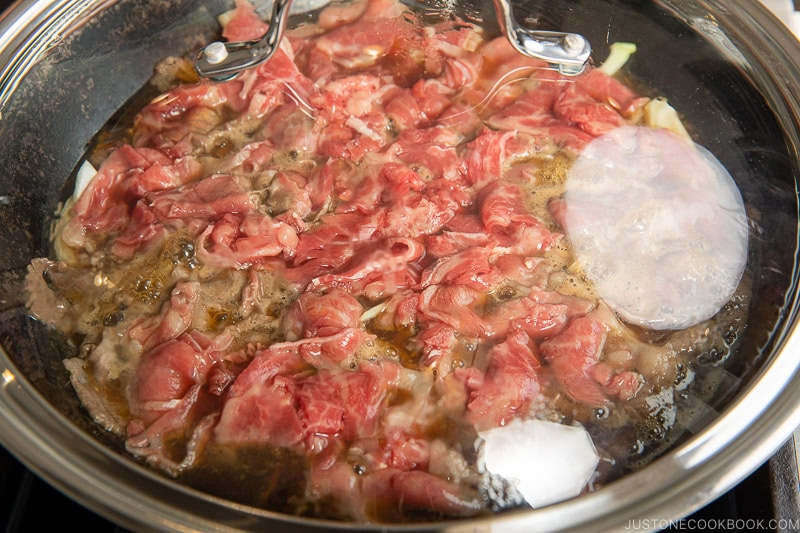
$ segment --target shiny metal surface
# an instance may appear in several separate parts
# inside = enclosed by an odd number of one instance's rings
[[[196,52],[194,59],[195,69],[201,77],[220,81],[233,78],[241,71],[257,66],[269,60],[275,52],[284,33],[292,6],[292,0],[276,0],[272,5],[268,31],[259,40],[246,42],[224,42],[216,41],[207,45]],[[539,31],[523,28],[514,17],[512,7],[507,0],[495,0],[495,6],[501,28],[517,51],[524,55],[543,60],[566,75],[578,75],[583,71],[591,53],[591,46],[588,40],[580,34],[554,31]]]
[[[220,81],[233,78],[241,71],[257,66],[269,60],[277,49],[286,29],[290,10],[292,5],[292,0],[276,0],[273,4],[267,32],[259,40],[246,42],[224,42],[216,41],[199,50],[194,56],[194,66],[201,77]]]
[[[583,72],[591,54],[592,49],[588,39],[582,35],[575,33],[553,31],[533,30],[523,27],[516,19],[513,12],[513,7],[508,0],[493,0],[501,29],[507,36],[510,42],[519,53],[535,58],[542,59],[565,75],[577,75]]]
[[[765,189],[785,185],[780,197],[794,198],[789,218],[774,224],[787,224],[789,238],[780,241],[792,263],[765,267],[783,270],[787,287],[780,287],[780,317],[752,359],[758,363],[733,399],[721,406],[717,417],[694,430],[692,436],[643,469],[590,494],[539,510],[508,513],[491,519],[402,526],[396,530],[470,532],[511,531],[620,531],[645,521],[654,530],[697,509],[737,483],[771,456],[800,426],[800,334],[798,330],[796,186],[800,146],[800,45],[765,8],[748,0],[658,0],[657,5],[728,61],[764,98],[782,134],[788,175],[769,183]],[[0,129],[15,119],[15,94],[29,75],[41,76],[41,62],[81,30],[96,31],[95,15],[130,5],[135,9],[166,9],[175,15],[146,34],[119,44],[71,49],[58,59],[80,60],[85,72],[58,78],[68,99],[88,86],[86,79],[93,80],[81,103],[89,109],[58,109],[70,138],[47,152],[50,175],[43,177],[33,163],[6,167],[17,176],[15,183],[0,183],[0,194],[15,198],[11,205],[0,207],[0,219],[8,229],[19,218],[24,236],[6,230],[0,255],[4,274],[0,313],[3,322],[20,322],[20,339],[31,334],[14,283],[31,257],[44,251],[42,220],[37,219],[56,205],[62,184],[93,134],[145,80],[168,46],[171,53],[188,53],[212,38],[215,15],[225,2],[109,2],[85,0],[24,1],[16,4],[0,23]],[[363,530],[371,527],[288,517],[231,503],[178,484],[136,464],[96,438],[88,425],[81,426],[67,404],[46,396],[35,384],[37,368],[11,355],[48,349],[46,343],[10,339],[6,334],[0,359],[0,442],[35,472],[88,507],[126,527],[138,530],[227,531]],[[28,123],[20,122],[15,130],[23,138]],[[61,132],[59,123],[45,126]],[[134,73],[113,78],[123,70]],[[748,157],[767,157],[754,151]],[[24,202],[15,200],[24,191]]]

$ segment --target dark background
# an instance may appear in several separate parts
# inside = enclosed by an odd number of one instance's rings
[[[8,451],[0,446],[0,525],[5,533],[51,530],[54,520],[62,524],[70,524],[88,531],[126,531],[120,527],[76,503],[53,488],[16,460]],[[775,487],[775,465],[767,463],[736,487],[690,517],[700,519],[764,520],[764,524],[774,517],[782,517],[776,510],[773,494]],[[4,12],[13,2],[6,0],[0,0],[0,12]],[[795,5],[800,9],[800,0],[793,0]]]

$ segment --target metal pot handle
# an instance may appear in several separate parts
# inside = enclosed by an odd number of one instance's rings
[[[218,41],[211,43],[195,53],[194,66],[200,77],[220,81],[231,79],[242,71],[259,65],[269,60],[276,51],[285,31],[293,0],[274,0],[269,28],[262,38],[254,41],[232,42],[225,43]],[[583,72],[591,54],[591,45],[586,37],[575,33],[531,30],[521,27],[514,18],[512,8],[508,0],[493,0],[501,29],[518,52],[527,56],[543,60],[564,75],[577,75]]]

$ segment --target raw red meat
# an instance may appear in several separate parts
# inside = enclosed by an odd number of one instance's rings
[[[530,338],[523,331],[511,335],[503,342],[495,345],[489,353],[489,363],[480,386],[471,392],[467,408],[467,418],[479,429],[487,429],[505,425],[517,416],[528,417],[533,401],[540,392],[538,369],[541,365],[533,350]]]
[[[587,404],[600,406],[607,402],[607,398],[600,385],[591,374],[591,369],[597,364],[605,342],[607,333],[605,326],[589,317],[585,316],[577,318],[559,335],[542,343],[540,347],[541,352],[550,365],[556,377],[569,395],[578,400]]]
[[[472,446],[478,432],[537,415],[547,398],[571,397],[573,411],[635,399],[645,382],[633,366],[606,364],[604,348],[610,328],[594,313],[596,301],[557,293],[556,278],[570,265],[556,264],[561,206],[556,198],[533,215],[540,169],[562,157],[569,160],[596,136],[630,121],[645,100],[593,67],[577,78],[565,78],[539,61],[519,56],[503,38],[490,41],[473,25],[457,20],[426,30],[400,3],[375,0],[325,8],[320,16],[321,34],[286,38],[271,60],[228,81],[181,84],[145,106],[136,119],[129,142],[112,151],[66,218],[58,237],[81,266],[99,275],[95,284],[119,291],[113,300],[124,317],[91,348],[86,369],[70,363],[74,383],[86,374],[126,399],[126,443],[132,453],[175,475],[194,467],[206,447],[286,449],[309,465],[300,502],[359,520],[385,520],[420,512],[459,517],[488,512],[488,503],[475,485],[482,474]],[[238,0],[222,34],[230,40],[257,39],[267,28],[246,1]],[[125,267],[165,284],[147,303],[131,296]],[[118,353],[131,357],[130,367],[115,367]],[[185,243],[176,257],[175,242]]]

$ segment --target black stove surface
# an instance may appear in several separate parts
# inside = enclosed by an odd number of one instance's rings
[[[20,463],[5,448],[0,448],[0,525],[5,533],[16,533],[52,530],[54,517],[62,524],[80,524],[81,530],[97,532],[122,532],[126,530],[103,518],[67,497],[52,487]]]

